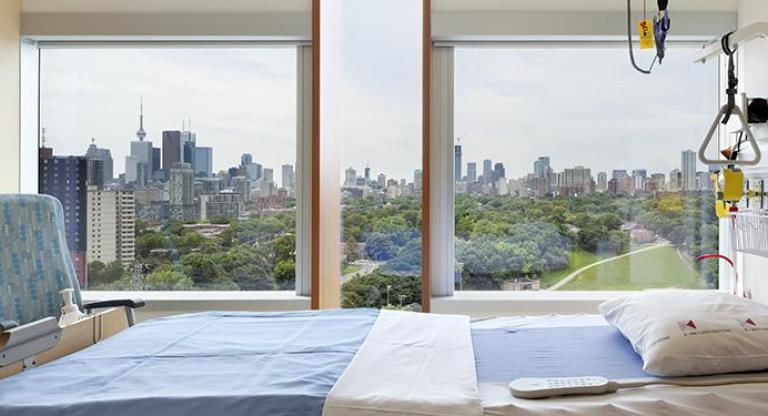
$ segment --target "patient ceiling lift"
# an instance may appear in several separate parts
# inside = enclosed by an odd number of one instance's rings
[[[643,69],[636,63],[632,35],[632,11],[631,0],[627,0],[627,34],[630,59],[632,66],[639,72],[645,74],[650,74],[657,61],[660,65],[665,57],[666,50],[665,46],[667,34],[671,27],[671,22],[667,8],[670,0],[657,0],[658,11],[654,17],[652,23],[647,17],[647,11],[646,0],[644,0],[644,15],[642,20],[638,24],[638,28],[640,36],[640,45],[641,49],[645,49],[656,48],[656,55],[653,61],[647,69]]]

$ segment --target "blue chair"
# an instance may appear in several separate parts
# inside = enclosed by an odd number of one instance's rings
[[[23,361],[24,367],[34,366],[34,356],[56,345],[60,337],[59,319],[63,302],[59,292],[65,289],[73,289],[73,301],[83,310],[113,307],[124,307],[129,325],[134,325],[134,309],[144,306],[143,299],[125,299],[83,304],[75,271],[66,242],[63,210],[59,201],[49,195],[0,195],[0,367]]]

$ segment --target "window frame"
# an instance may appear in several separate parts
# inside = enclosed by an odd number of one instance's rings
[[[102,37],[80,36],[65,37],[57,36],[24,36],[21,41],[20,49],[21,89],[20,192],[38,194],[38,166],[40,135],[41,63],[42,51],[48,49],[123,48],[141,49],[160,48],[221,48],[228,49],[241,48],[252,49],[287,46],[296,48],[296,174],[296,274],[295,289],[287,291],[203,291],[199,293],[179,291],[128,291],[120,292],[98,291],[83,291],[83,300],[93,301],[108,297],[140,297],[151,300],[154,310],[179,312],[212,309],[206,304],[213,302],[220,309],[274,310],[307,309],[312,295],[311,278],[311,242],[312,126],[312,42],[308,39],[291,36],[279,37],[244,37],[232,38],[210,37],[150,37],[116,36]]]
[[[524,313],[594,313],[599,303],[614,297],[634,293],[638,291],[537,291],[533,292],[517,291],[459,291],[454,289],[455,228],[454,191],[454,103],[455,47],[510,48],[590,48],[613,47],[626,48],[626,38],[614,36],[592,37],[544,37],[450,37],[433,37],[432,60],[432,105],[431,126],[433,133],[431,154],[433,183],[431,215],[433,223],[432,228],[431,281],[434,312],[455,313],[465,313],[473,315]],[[687,36],[669,41],[672,45],[694,48],[709,40],[706,36]],[[719,291],[729,287],[731,278],[728,269],[720,265]],[[722,91],[723,79],[723,59],[718,60],[718,91]],[[720,226],[721,242],[726,232],[725,227]],[[718,105],[722,104],[723,98],[721,92],[718,96]],[[627,71],[632,70],[628,62]]]

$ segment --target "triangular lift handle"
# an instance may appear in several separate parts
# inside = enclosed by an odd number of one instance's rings
[[[706,138],[698,150],[698,157],[701,162],[707,165],[716,165],[755,166],[761,161],[762,155],[760,148],[754,137],[744,113],[737,105],[730,109],[732,115],[737,115],[742,125],[742,127],[754,152],[754,160],[711,160],[707,158],[706,151],[710,143],[717,133],[720,123],[729,111],[729,105],[724,105],[720,110],[710,129]]]

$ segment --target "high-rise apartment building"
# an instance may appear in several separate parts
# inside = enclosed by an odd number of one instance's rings
[[[237,176],[232,178],[232,189],[234,193],[241,195],[243,201],[246,202],[251,200],[251,183],[247,176]]]
[[[193,195],[193,171],[190,164],[182,162],[176,162],[170,170],[168,189],[171,205],[182,206],[191,204]]]
[[[695,191],[697,188],[696,164],[697,158],[696,152],[690,150],[686,150],[681,153],[682,190],[686,192]]]
[[[94,187],[89,187],[87,193],[88,206],[87,233],[88,237],[87,252],[88,263],[98,261],[106,264],[117,261],[126,267],[135,261],[135,200],[133,191],[101,190]]]
[[[670,172],[669,177],[668,191],[673,192],[678,192],[683,190],[683,174],[679,169],[675,169]]]
[[[55,156],[40,159],[38,169],[40,193],[50,195],[58,199],[61,203],[63,208],[66,240],[75,268],[76,273],[81,284],[86,285],[86,260],[87,238],[86,230],[87,204],[86,194],[88,175],[88,161],[86,157],[78,156]]]
[[[292,194],[295,187],[295,177],[294,166],[290,164],[284,164],[281,166],[282,180],[282,187],[288,191],[289,195]],[[366,167],[366,174],[370,177],[370,168]],[[368,183],[368,180],[365,181]]]

